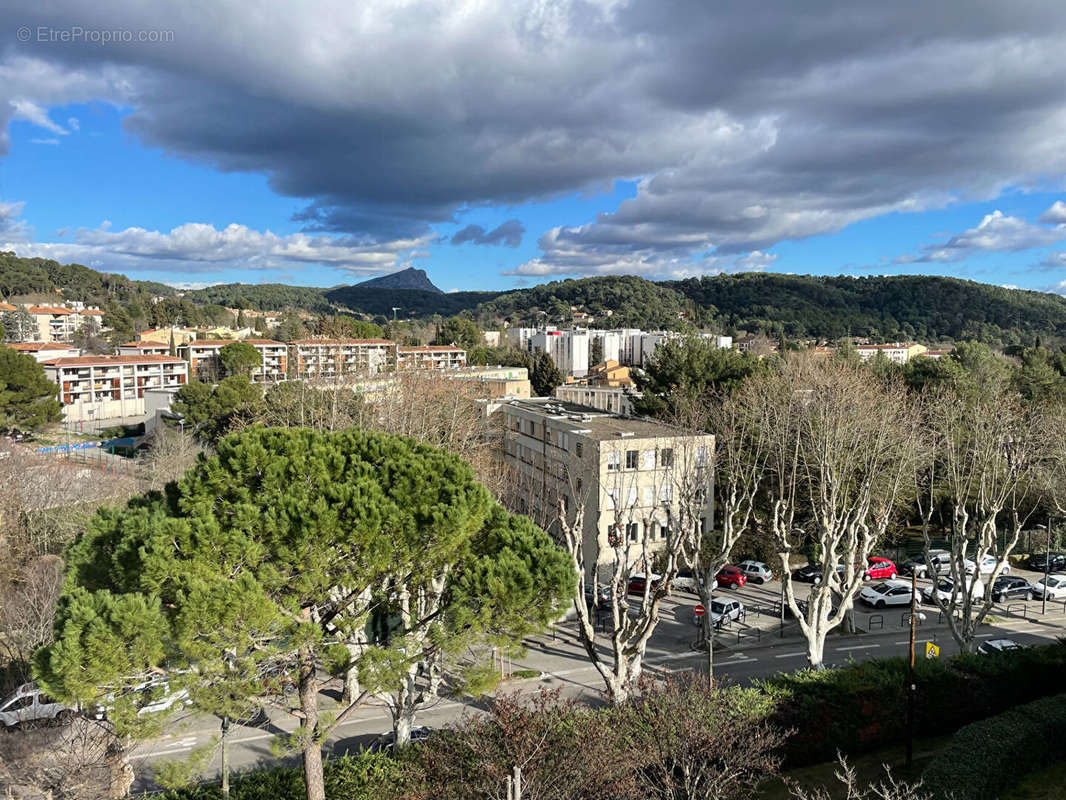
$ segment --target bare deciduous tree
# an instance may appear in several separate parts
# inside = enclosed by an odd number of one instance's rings
[[[840,770],[835,774],[838,785],[832,792],[827,787],[805,788],[794,785],[789,786],[790,794],[798,800],[932,800],[932,795],[923,791],[921,782],[911,784],[894,778],[889,769],[885,766],[885,776],[882,780],[863,786],[854,770],[843,756],[838,756]]]
[[[916,446],[916,420],[901,386],[881,384],[865,370],[839,359],[822,361],[800,356],[787,359],[779,370],[764,377],[751,379],[736,398],[758,417],[765,430],[767,453],[765,486],[770,528],[777,545],[786,599],[807,640],[809,665],[821,669],[826,635],[845,620],[862,585],[867,560],[881,538],[911,482]],[[796,599],[790,566],[791,555],[804,546],[805,533],[796,528],[800,518],[810,527],[823,558],[823,580],[813,585],[805,609]]]

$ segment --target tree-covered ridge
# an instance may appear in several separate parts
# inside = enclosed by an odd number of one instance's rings
[[[481,304],[496,297],[499,292],[456,292],[440,294],[429,291],[410,289],[385,289],[360,286],[344,286],[324,291],[326,299],[337,306],[352,311],[373,315],[392,316],[394,307],[398,309],[398,314],[403,317],[426,317],[434,315],[449,316],[475,309]]]
[[[104,273],[79,264],[61,264],[51,259],[35,258],[22,258],[9,251],[2,251],[0,255],[0,297],[39,294],[62,294],[65,299],[101,305],[113,300],[126,302],[139,298],[149,298],[154,295],[172,297],[177,295],[176,290],[161,283],[144,281],[134,281],[120,274]]]
[[[817,337],[833,339],[849,335],[885,340],[908,339],[935,341],[946,339],[974,339],[999,344],[1030,343],[1036,335],[1066,335],[1066,299],[1054,294],[1006,288],[953,278],[927,276],[821,277],[761,273],[695,278],[665,284],[683,294],[726,328],[763,331],[793,337]]]
[[[300,309],[315,312],[330,311],[330,304],[325,297],[326,290],[314,287],[292,286],[284,284],[261,284],[255,285],[238,283],[216,285],[186,292],[184,297],[200,303],[216,304],[231,308],[265,311],[278,311],[286,309]]]

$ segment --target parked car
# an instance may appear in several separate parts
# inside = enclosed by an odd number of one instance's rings
[[[931,604],[936,602],[936,597],[945,602],[951,602],[953,598],[958,601],[961,597],[951,578],[940,577],[934,585],[923,589],[921,594],[923,601]],[[971,599],[977,599],[983,596],[984,590],[984,583],[977,577],[968,577]]]
[[[863,587],[858,596],[861,602],[882,610],[888,606],[909,606],[912,601],[912,588],[909,582],[895,580],[887,580],[880,583]]]
[[[1046,597],[1053,600],[1066,597],[1066,575],[1060,573],[1048,576],[1047,580],[1042,579],[1033,584],[1035,597]]]
[[[391,752],[395,747],[395,743],[396,739],[395,732],[390,732],[383,735],[373,742],[367,747],[367,751],[372,753],[385,752]],[[425,726],[416,726],[411,729],[410,736],[410,744],[416,744],[427,741],[435,732],[432,728]]]
[[[1010,639],[991,639],[983,642],[977,647],[977,652],[983,654],[987,654],[1014,651],[1025,649],[1024,646]]]
[[[627,590],[629,594],[638,595],[644,595],[648,579],[643,573],[636,573],[630,577]],[[650,591],[654,592],[658,587],[662,576],[654,573],[650,576],[651,584]]]
[[[736,589],[746,584],[747,580],[747,575],[737,567],[733,566],[725,566],[715,575],[715,579],[718,586],[723,588]]]
[[[1032,599],[1035,593],[1034,587],[1024,578],[1016,576],[1000,576],[992,584],[992,597],[995,602],[1002,603],[1012,599],[1028,600]]]
[[[746,617],[746,610],[743,604],[738,600],[712,597],[709,612],[711,619],[711,624],[716,628],[734,621],[743,621]],[[700,617],[693,612],[693,621],[696,626],[701,625]]]
[[[692,570],[686,568],[678,571],[677,575],[671,583],[672,588],[687,591],[693,593],[698,593],[698,588],[699,580]]]
[[[983,558],[978,566],[979,571],[981,575],[991,575],[999,564],[999,559],[992,555],[988,555]],[[1011,565],[1007,562],[1005,562],[1000,572],[1000,575],[1010,575],[1012,570]]]
[[[820,584],[822,580],[823,570],[823,565],[808,564],[793,571],[792,575],[793,579],[802,582],[816,584]],[[835,568],[838,576],[843,576],[845,569],[843,564],[837,564]]]
[[[864,580],[882,580],[894,578],[898,573],[897,569],[894,563],[889,559],[881,557],[869,557],[867,560],[867,566],[863,573]]]
[[[596,591],[591,583],[585,583],[584,590],[585,601],[591,612],[593,609],[610,609],[613,604],[613,597],[609,587],[601,585]]]
[[[900,574],[922,578],[927,577],[931,574],[935,574],[946,569],[952,556],[949,551],[941,549],[930,549],[928,555],[920,554],[904,562],[899,568]]]
[[[71,721],[77,713],[76,709],[58,702],[48,696],[33,683],[26,683],[19,686],[16,691],[0,702],[0,723],[5,729],[33,723],[65,723]]]
[[[1066,553],[1052,552],[1049,559],[1047,553],[1035,553],[1031,555],[1028,560],[1028,565],[1031,570],[1042,573],[1046,571],[1055,572],[1066,570]]]
[[[746,560],[738,563],[737,568],[745,574],[748,580],[756,584],[762,584],[773,579],[772,572],[768,565],[762,562],[751,560]]]

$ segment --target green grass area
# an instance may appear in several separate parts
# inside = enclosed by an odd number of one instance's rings
[[[1003,800],[1057,800],[1063,796],[1063,786],[1066,786],[1066,761],[1062,761],[1023,777],[1013,789],[1003,796]]]
[[[513,671],[510,677],[517,679],[527,679],[540,677],[543,673],[539,670],[533,669],[522,669]]]
[[[935,755],[950,741],[950,735],[917,740],[914,744],[914,759],[909,769],[905,765],[905,749],[903,745],[885,748],[860,756],[848,758],[848,762],[856,771],[863,785],[878,781],[885,777],[884,765],[888,765],[896,778],[915,782],[920,779],[922,772]],[[836,760],[788,771],[780,778],[769,782],[762,787],[756,796],[760,800],[788,800],[792,799],[786,781],[807,789],[825,788],[833,799],[847,797],[835,775],[840,768]],[[1044,795],[1033,795],[1040,798]]]

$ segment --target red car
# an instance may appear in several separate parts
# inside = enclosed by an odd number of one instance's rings
[[[894,577],[898,574],[896,566],[891,560],[881,557],[869,557],[867,560],[868,564],[863,574],[864,580],[876,580],[889,579]]]
[[[627,588],[628,594],[635,595],[644,595],[647,579],[644,574],[638,573],[631,576],[628,582]],[[651,592],[657,591],[661,581],[661,576],[653,573],[651,577]]]
[[[746,574],[741,570],[734,566],[725,566],[714,576],[719,587],[735,589],[746,584],[747,580]]]

